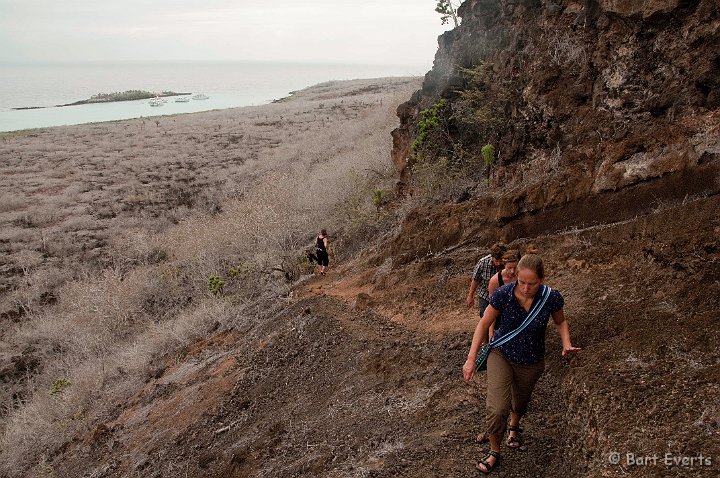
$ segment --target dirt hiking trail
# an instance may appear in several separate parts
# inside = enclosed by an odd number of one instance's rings
[[[128,404],[118,404],[117,417],[76,440],[53,459],[56,476],[78,476],[69,470],[89,470],[84,476],[325,477],[436,477],[479,476],[474,466],[488,445],[476,442],[484,427],[485,376],[464,383],[460,373],[477,319],[476,310],[463,304],[472,266],[484,249],[471,244],[393,267],[384,241],[361,258],[331,267],[327,277],[316,276],[300,283],[285,302],[259,302],[237,313],[248,319],[231,330],[217,330],[214,335],[158,363],[144,390]],[[709,454],[720,449],[718,430],[718,330],[716,313],[702,297],[719,294],[720,252],[717,196],[653,212],[635,220],[540,236],[531,241],[544,253],[549,284],[564,293],[573,342],[584,350],[572,360],[561,359],[558,333],[549,326],[545,373],[539,382],[523,425],[525,442],[521,450],[503,449],[503,463],[494,476],[716,476],[717,467],[612,466],[607,459],[610,452]],[[422,229],[418,224],[404,224],[405,231]],[[703,355],[689,353],[701,348]]]

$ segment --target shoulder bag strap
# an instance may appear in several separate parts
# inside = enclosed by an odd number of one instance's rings
[[[544,288],[538,301],[535,305],[529,312],[527,317],[519,327],[497,340],[490,341],[490,346],[494,348],[504,344],[511,340],[526,328],[538,314],[547,301],[552,290],[549,286],[543,285]]]

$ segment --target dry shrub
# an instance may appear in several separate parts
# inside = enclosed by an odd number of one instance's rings
[[[166,242],[162,247],[169,251],[171,257],[184,263],[193,262],[198,281],[205,281],[208,275],[220,273],[227,266],[226,258],[252,262],[257,270],[268,271],[284,261],[289,252],[299,257],[319,228],[326,228],[332,233],[351,225],[376,222],[377,210],[373,203],[372,191],[379,186],[391,192],[391,171],[385,166],[389,142],[380,139],[367,149],[349,149],[342,145],[315,145],[285,171],[266,174],[255,188],[246,188],[242,199],[230,202],[216,216],[206,216],[185,221],[168,233]],[[325,166],[324,162],[330,162],[333,166]],[[384,154],[380,154],[384,144]]]
[[[389,209],[390,205],[396,201],[394,187],[396,171],[389,164],[380,167],[363,171],[351,171],[345,179],[345,183],[343,187],[346,196],[338,205],[342,227],[342,233],[338,236],[337,247],[338,251],[337,258],[342,259],[352,256],[373,240],[377,241],[393,223],[396,216],[394,209]]]
[[[587,61],[587,53],[581,39],[574,37],[569,32],[559,32],[555,31],[550,35],[548,52],[550,56],[551,61],[554,66],[582,68]]]
[[[21,271],[13,285],[7,285],[8,292],[0,297],[0,312],[6,313],[10,311],[16,311],[22,314],[29,314],[43,306],[53,302],[55,298],[53,291],[57,286],[65,281],[64,274],[54,267],[44,264],[42,254],[34,250],[22,249],[9,256],[9,270]]]
[[[437,161],[419,161],[413,165],[411,180],[411,185],[412,195],[416,197],[432,197],[439,191],[447,188],[452,180],[452,176],[449,170],[447,160],[441,159]]]
[[[32,244],[39,239],[39,234],[35,231],[14,227],[7,227],[0,230],[0,243],[4,246],[7,251],[21,251],[27,249],[29,244]]]
[[[40,228],[52,225],[63,219],[65,216],[59,215],[52,211],[46,211],[39,207],[30,207],[17,219],[16,224],[26,228]]]
[[[99,421],[108,419],[118,404],[126,401],[147,381],[149,365],[154,358],[170,353],[191,340],[204,336],[215,323],[226,324],[236,320],[233,309],[223,301],[205,301],[195,307],[184,311],[176,317],[161,324],[152,323],[130,340],[111,343],[99,337],[93,342],[87,334],[74,342],[84,342],[84,346],[71,351],[65,350],[61,359],[52,363],[43,374],[35,378],[35,392],[27,404],[14,412],[8,420],[1,443],[0,459],[5,465],[5,470],[12,474],[44,462],[60,446],[78,434],[91,432]],[[68,384],[62,391],[51,395],[53,384],[60,379],[66,380]],[[52,326],[46,325],[53,317],[45,317],[38,322],[46,322],[45,332],[50,331]],[[59,325],[53,329],[65,338],[68,334],[60,332]],[[12,450],[25,450],[23,454],[13,453]]]
[[[24,197],[20,197],[16,194],[7,193],[3,193],[0,197],[0,213],[4,213],[21,210],[27,208],[28,202]]]
[[[72,317],[80,323],[87,323],[95,326],[101,323],[103,328],[111,328],[116,324],[126,325],[133,316],[137,315],[141,299],[145,292],[142,286],[136,287],[132,277],[124,277],[112,270],[105,270],[97,277],[88,278],[67,284],[60,292],[62,299],[60,312]],[[134,278],[139,275],[139,271],[134,271]],[[149,283],[146,279],[143,283]]]
[[[28,250],[22,250],[12,255],[13,261],[23,270],[23,274],[26,276],[33,270],[43,263],[43,258],[42,254],[36,251]]]
[[[296,178],[289,174],[281,173],[266,176],[266,180],[253,191],[246,194],[244,200],[235,200],[225,206],[224,211],[216,215],[194,218],[183,222],[167,233],[161,246],[189,277],[195,293],[201,293],[206,290],[208,277],[215,274],[227,281],[232,268],[240,268],[243,277],[235,277],[233,283],[235,287],[227,293],[245,296],[253,296],[260,287],[266,286],[271,272],[275,269],[284,269],[283,264],[293,253],[299,257],[303,243],[307,241],[308,225],[317,222],[323,210],[315,206],[312,190],[299,187]]]
[[[33,311],[33,317],[8,339],[19,345],[32,344],[49,356],[41,374],[29,378],[33,391],[22,406],[8,413],[0,451],[0,461],[9,475],[21,474],[42,463],[64,443],[105,420],[146,382],[149,365],[157,357],[174,353],[195,338],[206,334],[214,324],[237,326],[250,320],[256,310],[283,306],[290,290],[287,278],[297,278],[298,262],[320,228],[328,229],[336,247],[351,249],[354,242],[371,240],[374,235],[366,232],[382,223],[371,192],[376,189],[392,190],[392,173],[387,167],[391,144],[389,132],[396,124],[395,107],[418,85],[407,85],[383,108],[367,108],[363,94],[354,96],[352,100],[333,98],[306,100],[258,108],[256,118],[223,112],[174,118],[178,128],[186,127],[196,138],[181,131],[172,139],[163,125],[127,122],[142,131],[143,142],[112,135],[112,126],[66,128],[66,142],[96,134],[100,143],[90,142],[83,154],[86,175],[98,190],[115,192],[131,210],[124,210],[105,197],[103,217],[113,222],[93,237],[107,242],[104,270],[85,265],[83,276],[57,289],[58,303],[51,308]],[[54,256],[71,258],[83,248],[75,236],[49,229],[44,251]],[[68,215],[65,205],[49,200],[31,211],[28,227],[52,226]],[[179,192],[190,191],[196,196],[189,199],[170,190],[152,191],[137,181],[180,181]],[[224,294],[209,296],[207,287],[210,274],[219,275],[226,283]],[[281,111],[283,128],[258,127],[260,113],[271,116]],[[48,395],[58,378],[70,383],[60,394]],[[225,133],[212,120],[218,117],[239,129]],[[87,216],[80,221],[68,220],[73,229],[92,225]],[[291,139],[283,126],[293,121],[307,125],[293,128]],[[32,154],[44,156],[42,144]],[[113,149],[101,142],[113,140]],[[80,211],[92,212],[86,204]],[[121,180],[105,179],[111,175]]]
[[[186,292],[182,287],[182,277],[163,273],[162,269],[147,267],[133,270],[123,276],[112,270],[107,270],[95,277],[87,277],[82,280],[72,281],[61,287],[58,294],[61,299],[54,311],[36,315],[30,323],[19,332],[19,339],[27,343],[40,343],[50,350],[62,351],[62,357],[71,357],[75,361],[101,356],[113,348],[118,340],[123,340],[145,330],[149,324],[162,320],[186,303]]]
[[[158,235],[146,230],[140,230],[136,231],[126,231],[125,234],[112,234],[107,240],[111,262],[117,270],[126,271],[133,267],[140,265],[145,265],[156,264],[165,261],[168,255],[164,248],[161,240]]]
[[[73,215],[68,217],[62,222],[61,226],[65,231],[69,231],[76,232],[74,231],[93,230],[96,226],[96,218],[90,215]]]
[[[442,158],[438,161],[420,161],[413,166],[410,187],[411,196],[406,199],[403,209],[411,209],[421,203],[428,201],[437,201],[441,202],[452,201],[460,201],[467,198],[470,190],[489,186],[483,182],[479,183],[475,175],[469,175],[465,172],[454,170],[446,159]]]
[[[19,284],[0,301],[0,311],[4,311],[8,308],[21,309],[28,314],[36,312],[43,306],[54,303],[56,298],[55,291],[60,285],[66,282],[67,278],[64,271],[51,266],[42,266],[27,272],[22,279]]]

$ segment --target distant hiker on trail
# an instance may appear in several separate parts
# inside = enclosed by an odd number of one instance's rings
[[[476,265],[471,278],[470,286],[466,300],[468,308],[473,307],[476,290],[479,302],[479,312],[481,317],[489,302],[488,287],[490,279],[498,272],[502,269],[502,257],[508,247],[502,242],[497,242],[491,248],[489,254],[481,258]]]
[[[488,286],[488,297],[492,297],[493,293],[501,286],[515,282],[517,278],[516,273],[517,264],[520,258],[519,250],[509,250],[504,253],[502,257],[502,262],[504,266],[502,270],[494,275],[490,280]],[[492,338],[495,329],[499,327],[500,319],[499,319],[493,324],[491,324],[489,332],[489,337]]]
[[[325,275],[326,273],[326,269],[329,265],[328,244],[327,233],[325,229],[322,229],[319,234],[316,238],[315,243],[315,247],[316,251],[315,255],[317,258],[318,265],[320,266],[320,274]]]
[[[562,356],[581,350],[572,345],[568,324],[563,312],[564,300],[560,293],[543,284],[544,276],[544,267],[541,257],[535,254],[526,254],[518,261],[516,282],[499,287],[490,298],[490,304],[476,327],[468,357],[463,367],[464,380],[470,381],[476,372],[476,361],[481,344],[487,342],[489,327],[500,316],[502,320],[491,343],[491,350],[487,358],[487,400],[486,404],[488,415],[487,433],[490,443],[490,452],[476,465],[482,473],[487,474],[497,467],[501,459],[500,442],[507,428],[509,432],[506,444],[509,448],[518,448],[522,443],[520,420],[525,413],[535,385],[544,370],[545,334],[548,322],[551,316],[559,333],[562,343]],[[507,423],[508,415],[510,419],[509,428]]]

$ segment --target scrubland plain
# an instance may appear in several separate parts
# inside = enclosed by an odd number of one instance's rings
[[[392,195],[394,175],[390,168],[391,130],[397,122],[394,109],[421,85],[417,77],[323,83],[269,105],[173,116],[23,131],[0,134],[0,383],[2,447],[0,465],[11,475],[42,469],[61,444],[106,418],[153,374],[153,361],[180,348],[192,338],[252,315],[249,303],[260,296],[282,302],[293,282],[312,270],[301,254],[321,227],[330,230],[332,245],[335,260],[353,252],[377,231],[383,217],[372,197],[376,189],[384,199]],[[209,277],[221,279],[220,290],[210,287]]]

